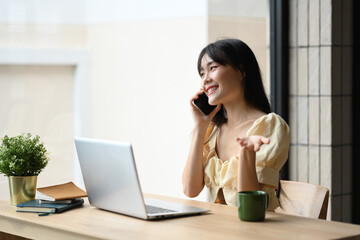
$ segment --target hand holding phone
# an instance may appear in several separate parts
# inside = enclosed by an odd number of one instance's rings
[[[208,102],[208,98],[206,94],[204,93],[198,96],[198,99],[193,100],[193,104],[205,115],[209,115],[216,107],[216,105],[210,105]]]

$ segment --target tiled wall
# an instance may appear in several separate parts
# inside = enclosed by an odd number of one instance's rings
[[[289,0],[289,68],[290,96],[289,100],[290,112],[289,121],[291,129],[291,143],[289,165],[291,180],[308,182],[328,187],[330,191],[330,204],[328,212],[328,219],[351,222],[352,174],[352,87],[352,0]]]

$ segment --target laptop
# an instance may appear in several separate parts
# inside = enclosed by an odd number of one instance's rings
[[[144,199],[141,188],[136,168],[132,146],[129,142],[118,142],[96,139],[75,137],[75,143],[86,190],[88,195],[89,202],[93,207],[143,219],[155,219],[180,216],[185,215],[195,215],[211,211],[209,210],[195,207],[156,199]]]

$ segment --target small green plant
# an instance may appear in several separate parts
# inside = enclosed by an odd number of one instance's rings
[[[6,176],[34,176],[39,174],[47,165],[49,160],[47,151],[42,142],[40,142],[40,138],[37,134],[33,139],[31,133],[23,134],[15,137],[9,137],[6,135],[2,139],[2,143],[0,146],[0,172]]]

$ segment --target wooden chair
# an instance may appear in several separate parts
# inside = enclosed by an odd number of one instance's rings
[[[313,218],[326,219],[328,205],[329,193],[329,189],[321,186],[302,182],[280,180],[282,192],[281,190],[280,195],[280,202],[282,207],[275,208],[275,212],[276,212]]]

